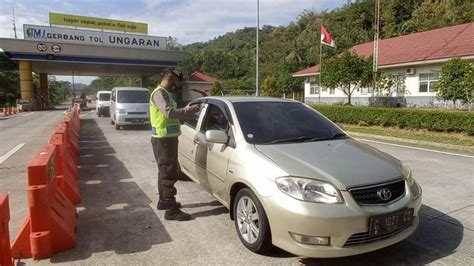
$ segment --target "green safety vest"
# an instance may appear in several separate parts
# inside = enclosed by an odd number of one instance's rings
[[[170,93],[164,88],[159,86],[151,93],[150,100],[150,120],[152,128],[152,137],[158,138],[162,138],[177,137],[181,134],[180,127],[180,119],[171,119],[166,117],[153,102],[153,95],[161,89],[168,97],[170,106],[176,109],[177,105],[175,101],[172,97]]]

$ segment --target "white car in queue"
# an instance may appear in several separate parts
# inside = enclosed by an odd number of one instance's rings
[[[115,125],[115,129],[119,130],[121,126],[132,125],[139,125],[150,124],[149,107],[150,94],[149,89],[136,87],[116,87],[111,90],[110,107],[111,124]]]
[[[179,140],[178,155],[182,172],[199,184],[229,209],[241,242],[249,249],[255,252],[262,252],[274,246],[299,256],[310,257],[340,257],[364,253],[392,245],[405,239],[415,232],[418,224],[422,192],[410,169],[397,159],[366,144],[354,140],[336,125],[309,106],[295,101],[261,97],[206,97],[195,100],[189,104],[202,103],[204,107],[196,120],[184,122]]]

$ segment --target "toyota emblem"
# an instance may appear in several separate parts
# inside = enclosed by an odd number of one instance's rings
[[[390,199],[392,195],[390,189],[386,188],[382,188],[384,189],[380,189],[377,193],[378,197],[384,201],[386,201],[390,200]]]

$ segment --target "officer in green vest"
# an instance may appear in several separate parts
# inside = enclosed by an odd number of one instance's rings
[[[174,186],[180,173],[178,161],[178,137],[181,133],[180,129],[181,121],[197,119],[198,113],[201,109],[201,105],[194,105],[179,109],[172,95],[172,91],[185,85],[183,81],[183,75],[180,71],[174,70],[165,70],[160,83],[155,90],[151,93],[150,102],[150,117],[152,129],[152,136],[151,140],[155,157],[158,167],[158,184],[159,200],[157,206],[157,210],[166,210],[165,215],[166,220],[186,221],[191,219],[191,215],[185,213],[180,210],[181,204],[177,202],[175,196],[177,192]]]

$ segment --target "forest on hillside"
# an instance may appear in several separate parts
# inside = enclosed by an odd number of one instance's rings
[[[345,5],[340,8],[330,11],[317,12],[312,10],[306,10],[286,27],[263,26],[260,31],[259,48],[259,69],[261,84],[266,80],[276,80],[276,87],[282,93],[291,91],[301,90],[301,79],[292,78],[290,74],[296,71],[319,63],[320,24],[322,24],[329,30],[337,45],[337,50],[327,46],[323,48],[323,57],[327,58],[344,51],[357,44],[373,41],[374,28],[375,0],[368,0]],[[189,44],[181,48],[189,53],[189,57],[182,65],[183,70],[188,73],[199,70],[219,78],[225,90],[255,90],[255,51],[256,45],[255,28],[248,27],[218,37],[206,42]],[[380,35],[381,39],[389,38],[439,28],[466,23],[474,21],[474,2],[469,0],[381,0],[380,19]]]
[[[375,0],[363,0],[329,11],[303,10],[297,18],[286,26],[264,26],[260,28],[259,48],[259,74],[261,86],[266,84],[279,94],[301,90],[302,79],[291,78],[291,74],[299,70],[319,63],[320,24],[322,24],[329,30],[337,45],[337,49],[323,47],[323,58],[327,59],[346,50],[354,45],[374,40],[374,26]],[[255,67],[256,43],[255,28],[247,27],[223,35],[206,42],[200,42],[181,46],[178,39],[172,37],[168,37],[168,48],[182,50],[188,53],[188,59],[179,66],[187,74],[199,70],[218,78],[226,93],[237,94],[255,90]],[[381,0],[380,27],[382,39],[449,26],[472,22],[474,21],[474,1],[470,0]],[[19,86],[17,66],[3,54],[0,58],[0,101],[19,98]],[[104,89],[111,89],[116,86],[142,86],[140,77],[123,77],[100,77],[92,82],[89,88],[91,92]],[[54,88],[50,91],[61,91],[61,96],[71,85],[51,79],[50,83]],[[149,78],[149,84],[157,84],[159,76]],[[61,97],[55,97],[54,101],[59,101]],[[34,82],[35,90],[39,86]]]

